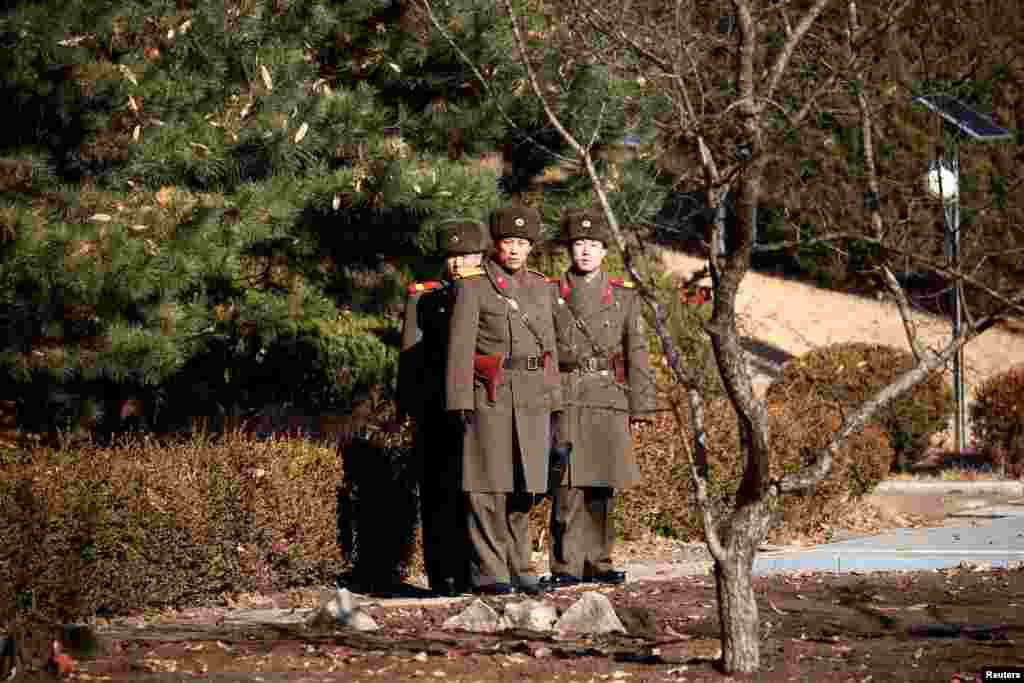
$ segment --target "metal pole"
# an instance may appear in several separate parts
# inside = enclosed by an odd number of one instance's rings
[[[961,189],[960,180],[959,137],[957,131],[948,131],[946,161],[954,174],[957,192],[945,205],[945,214],[950,267],[956,273],[960,266],[960,222],[959,199]],[[966,422],[965,399],[963,376],[963,348],[961,347],[953,357],[953,376],[955,407],[954,421],[955,439],[958,452],[963,453],[966,449]],[[962,282],[958,277],[953,288],[952,332],[954,340],[960,337],[962,326],[962,299],[963,291]]]

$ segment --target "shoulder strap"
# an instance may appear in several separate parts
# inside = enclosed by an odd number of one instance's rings
[[[597,341],[592,334],[584,321],[578,316],[571,303],[567,299],[566,304],[566,308],[573,320],[573,324],[579,329],[581,333],[594,350],[595,356],[604,357],[608,357],[608,351],[601,345]]]
[[[595,356],[604,357],[609,357],[608,350],[598,343],[586,324],[579,316],[573,306],[570,299],[565,299],[565,306],[571,317],[574,325],[581,333],[594,350]]]

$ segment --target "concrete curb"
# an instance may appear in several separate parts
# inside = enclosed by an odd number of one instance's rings
[[[874,489],[873,493],[884,494],[939,494],[950,493],[975,494],[989,493],[1010,496],[1024,496],[1024,481],[940,481],[894,480],[887,480],[882,482]]]

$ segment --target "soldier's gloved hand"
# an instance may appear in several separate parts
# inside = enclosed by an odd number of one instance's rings
[[[455,410],[450,412],[455,422],[465,429],[469,429],[475,425],[475,410],[464,410]]]

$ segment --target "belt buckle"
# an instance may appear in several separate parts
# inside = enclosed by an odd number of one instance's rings
[[[527,363],[526,364],[528,371],[535,371],[539,369],[539,356],[528,356],[526,359]]]
[[[588,372],[597,372],[598,368],[598,357],[590,357],[585,360],[584,369]]]

